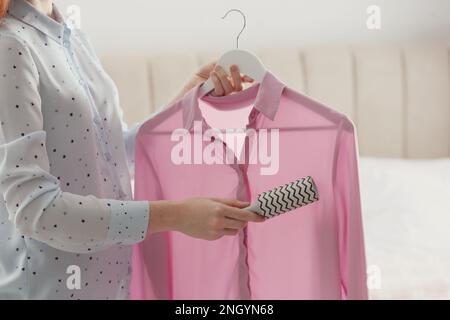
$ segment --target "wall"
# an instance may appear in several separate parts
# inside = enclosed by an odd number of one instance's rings
[[[69,5],[78,5],[81,9],[81,24],[83,29],[88,32],[94,45],[100,53],[111,51],[147,51],[225,49],[235,47],[235,36],[241,28],[241,17],[237,14],[231,14],[225,21],[219,18],[230,8],[238,8],[244,11],[247,17],[247,28],[241,36],[241,48],[252,49],[266,47],[295,47],[340,44],[366,44],[438,41],[450,44],[450,1],[446,0],[283,0],[270,1],[264,0],[157,0],[128,0],[124,1],[100,0],[56,0],[64,12]],[[368,30],[366,26],[367,15],[366,10],[369,5],[378,5],[381,9],[381,30]]]

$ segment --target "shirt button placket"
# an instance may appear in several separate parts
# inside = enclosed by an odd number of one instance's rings
[[[120,199],[125,199],[126,195],[122,189],[119,177],[118,178],[114,168],[112,168],[110,162],[112,157],[107,144],[108,139],[106,135],[106,130],[101,130],[100,125],[101,127],[102,122],[99,115],[95,105],[90,94],[89,89],[86,84],[82,77],[81,71],[76,61],[72,48],[70,40],[71,32],[70,28],[64,23],[63,36],[63,45],[66,49],[70,57],[71,64],[73,65],[79,79],[78,81],[85,91],[88,97],[89,102],[92,111],[94,115],[93,120],[96,134],[98,142],[102,150],[103,156],[107,163],[106,165],[110,175],[115,183],[118,187],[114,191]]]

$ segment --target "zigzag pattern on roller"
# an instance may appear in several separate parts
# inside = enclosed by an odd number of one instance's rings
[[[319,200],[319,196],[314,181],[309,175],[308,177],[286,184],[258,195],[258,199],[259,208],[266,218],[270,218],[295,209]]]

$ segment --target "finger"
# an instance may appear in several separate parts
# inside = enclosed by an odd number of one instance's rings
[[[241,201],[236,199],[232,199],[216,198],[209,198],[214,201],[219,202],[226,205],[238,208],[245,208],[251,205],[250,204],[250,203],[245,201]]]
[[[243,89],[242,85],[242,81],[239,69],[237,65],[232,65],[230,68],[231,75],[233,80],[234,88],[235,91],[240,91]]]
[[[208,79],[210,75],[210,74],[215,67],[217,62],[213,61],[201,67],[201,69],[197,72],[197,76],[198,76],[204,79]]]
[[[242,76],[242,82],[246,83],[250,83],[254,82],[254,79],[246,75]]]
[[[260,222],[264,221],[264,217],[262,217],[250,211],[245,210],[232,207],[227,207],[225,213],[226,217],[242,221],[249,222]]]
[[[214,72],[212,73],[211,74],[211,78],[213,82],[214,86],[214,90],[213,95],[218,96],[223,96],[224,94],[224,90],[220,80],[215,72]]]
[[[222,232],[223,235],[230,236],[234,236],[238,234],[239,232],[239,230],[231,229],[224,229]]]
[[[227,218],[224,223],[224,227],[230,229],[234,229],[239,230],[244,228],[247,224],[246,222],[241,221],[233,219],[229,219]]]
[[[230,81],[228,76],[224,69],[219,65],[218,64],[215,68],[215,71],[219,78],[221,83],[224,90],[224,95],[228,95],[232,93],[233,92],[233,88]]]

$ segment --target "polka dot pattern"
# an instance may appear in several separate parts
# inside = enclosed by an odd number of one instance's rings
[[[134,140],[137,126],[124,134],[125,126],[121,118],[116,88],[102,68],[89,43],[81,31],[68,28],[55,6],[56,21],[45,17],[24,0],[16,0],[11,3],[8,16],[0,23],[0,268],[0,298],[55,299],[115,299],[127,297],[130,271],[131,245],[145,239],[149,215],[148,201],[132,201],[130,178],[132,172]],[[79,272],[79,289],[68,285],[73,265]]]

